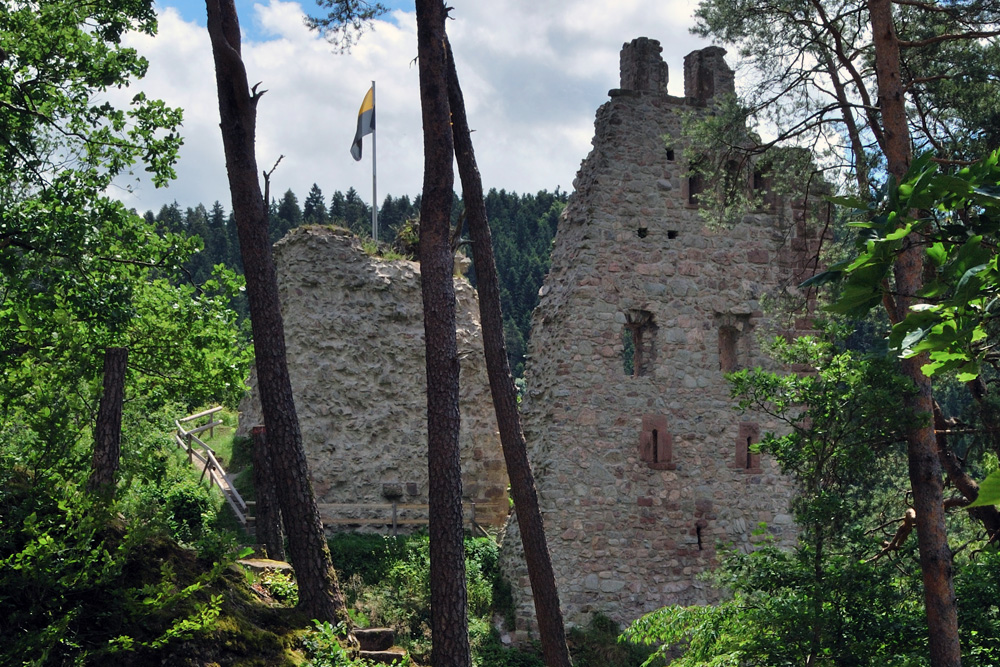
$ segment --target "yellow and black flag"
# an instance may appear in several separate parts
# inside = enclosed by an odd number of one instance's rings
[[[373,133],[375,128],[374,85],[366,94],[359,110],[356,135],[351,150],[351,155],[356,161],[360,161],[362,156],[362,138],[367,135]]]

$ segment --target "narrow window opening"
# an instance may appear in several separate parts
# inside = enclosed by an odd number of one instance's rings
[[[633,363],[633,376],[639,376],[643,374],[642,370],[644,361],[643,356],[643,331],[640,326],[636,326],[632,330],[633,346],[634,350]]]
[[[667,157],[668,161],[674,161],[675,159],[675,153],[673,148],[669,147],[666,149]]]
[[[655,360],[656,349],[655,342],[657,328],[653,320],[652,312],[643,310],[634,310],[626,312],[626,321],[623,331],[623,369],[626,375],[637,377],[651,374]]]
[[[733,326],[724,325],[719,328],[719,366],[721,371],[725,373],[730,373],[736,371],[738,366],[737,355],[737,351],[739,335],[739,331]]]
[[[667,234],[668,239],[676,239],[678,235],[678,231],[676,230],[669,230],[668,229]]]
[[[676,470],[677,466],[672,459],[672,437],[669,431],[667,418],[663,415],[643,415],[639,442],[639,460],[646,464],[649,468],[656,470]]]
[[[774,210],[776,200],[774,195],[771,191],[771,180],[762,169],[759,168],[754,170],[752,183],[755,197],[759,198],[761,205],[764,209]]]
[[[739,433],[736,443],[736,455],[734,463],[734,467],[749,473],[757,473],[761,472],[760,454],[753,451],[752,446],[760,440],[760,428],[758,424],[753,422],[741,422],[739,426]]]
[[[696,531],[698,550],[701,551],[703,550],[702,535],[702,528],[700,525],[696,525]]]
[[[635,346],[632,329],[626,326],[623,332],[623,371],[626,376],[633,376],[635,373]]]
[[[646,238],[648,235],[648,228],[646,227],[639,227],[637,230],[637,234],[639,238]]]
[[[704,177],[699,173],[693,173],[688,178],[688,191],[687,202],[689,206],[698,206],[698,197],[704,190]]]

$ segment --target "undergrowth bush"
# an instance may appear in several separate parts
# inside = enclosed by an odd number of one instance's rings
[[[642,667],[654,652],[654,648],[630,642],[618,641],[622,629],[615,621],[601,614],[595,614],[587,626],[570,628],[567,636],[568,642],[575,667]],[[660,666],[666,664],[662,659],[649,663],[654,666]]]
[[[354,608],[351,615],[371,624],[391,627],[396,630],[398,643],[406,648],[417,662],[427,662],[430,650],[429,538],[424,534],[394,538],[371,535],[340,534],[330,541],[334,561],[343,578],[346,596]],[[540,667],[542,663],[536,655],[503,646],[498,632],[492,625],[492,618],[496,611],[495,603],[502,601],[510,608],[510,589],[503,584],[499,571],[499,552],[497,544],[491,538],[466,538],[465,544],[470,640],[475,667]]]
[[[348,649],[344,647],[344,640],[347,635],[347,631],[343,623],[334,626],[328,622],[314,621],[315,627],[303,636],[302,641],[308,660],[304,667],[371,667],[372,662],[358,657],[352,657]]]
[[[270,596],[276,600],[288,606],[292,607],[298,604],[298,591],[296,582],[290,575],[279,571],[267,571],[260,576],[260,583],[267,591]]]
[[[62,665],[115,664],[124,651],[139,658],[212,628],[223,599],[208,590],[233,560],[224,560],[207,569],[191,551],[178,547],[155,522],[125,521],[118,505],[84,492],[78,479],[42,472],[30,472],[18,466],[0,466],[0,616],[6,620],[0,631],[0,664]]]
[[[393,566],[408,553],[408,542],[411,538],[406,536],[392,537],[375,534],[353,533],[343,532],[335,535],[328,540],[332,560],[341,579],[347,580],[356,575],[367,585],[373,585],[385,578]]]
[[[180,542],[192,543],[202,537],[207,526],[215,517],[215,510],[213,500],[208,489],[192,480],[185,480],[177,483],[167,490],[163,497],[167,520],[172,536]]]

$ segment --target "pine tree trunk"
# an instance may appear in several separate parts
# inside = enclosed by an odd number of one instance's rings
[[[110,498],[114,496],[115,478],[120,462],[121,427],[128,356],[128,349],[123,347],[107,347],[105,351],[103,367],[103,388],[95,428],[95,438],[92,462],[92,471],[88,484],[90,490]]]
[[[268,447],[266,429],[262,426],[255,426],[252,430],[253,464],[253,473],[255,497],[254,523],[257,542],[264,546],[268,559],[285,560],[284,544],[281,529],[281,513],[277,502],[275,483],[272,468],[273,464]]]
[[[450,236],[450,215],[453,196],[453,148],[449,113],[444,24],[446,13],[442,0],[417,0],[418,57],[424,142],[424,168],[419,247],[426,353],[428,435],[430,566],[432,650],[431,660],[434,667],[469,667],[471,660],[468,636],[467,597],[465,578],[461,467],[459,447],[459,368],[455,322],[454,259]]]
[[[207,0],[208,24],[216,70],[222,133],[233,206],[245,274],[253,337],[259,391],[272,461],[277,494],[299,590],[299,609],[315,619],[335,622],[347,619],[345,605],[331,561],[321,520],[312,490],[289,378],[275,267],[268,238],[267,210],[260,187],[255,154],[256,106],[261,94],[250,90],[240,51],[239,24],[233,0]]]
[[[462,186],[466,217],[471,237],[486,361],[493,401],[514,502],[532,590],[544,661],[547,667],[569,667],[571,663],[553,570],[516,399],[516,390],[510,370],[504,337],[499,284],[486,211],[481,178],[476,161],[464,101],[450,44],[447,45],[449,98],[456,155]]]
[[[945,520],[942,474],[933,425],[933,400],[931,380],[920,369],[927,361],[926,354],[902,360],[902,371],[914,384],[915,391],[906,398],[907,407],[922,418],[911,421],[907,428],[909,474],[913,496],[928,629],[931,664],[935,667],[958,667],[961,663],[956,600],[954,591],[952,553],[948,544]],[[898,38],[894,29],[891,0],[868,0],[872,29],[878,90],[878,99],[884,133],[883,149],[890,173],[899,183],[907,172],[912,154],[902,82]],[[898,321],[905,317],[923,284],[923,245],[912,233],[905,241],[894,265],[895,291],[895,312],[889,312],[890,319]]]

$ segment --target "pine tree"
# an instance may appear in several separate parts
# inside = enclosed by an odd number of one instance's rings
[[[315,182],[311,188],[304,202],[302,212],[302,221],[308,224],[326,224],[328,221],[328,217],[323,193]]]

